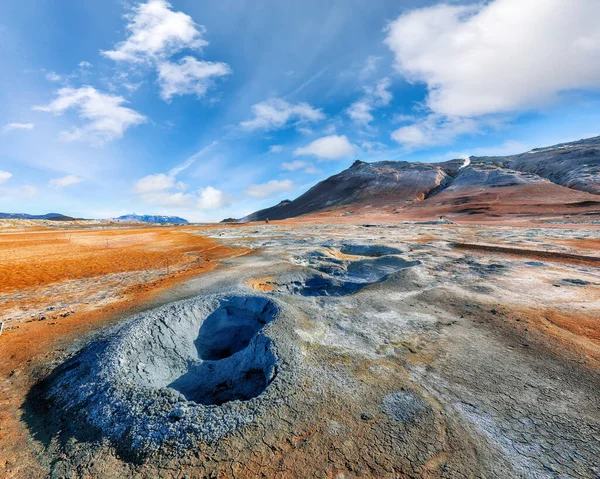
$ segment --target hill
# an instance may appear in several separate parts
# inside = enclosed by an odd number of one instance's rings
[[[438,163],[425,163],[398,161],[387,161],[368,163],[357,160],[351,167],[319,183],[293,201],[286,200],[273,207],[258,211],[238,220],[242,222],[251,221],[262,221],[266,218],[276,220],[314,214],[365,213],[402,214],[409,218],[426,218],[449,215],[476,215],[501,216],[505,215],[600,214],[600,136],[579,141],[535,149],[525,153],[503,157],[473,157]]]

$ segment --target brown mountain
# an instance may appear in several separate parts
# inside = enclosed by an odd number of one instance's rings
[[[600,136],[587,139],[533,150],[522,154],[503,157],[472,157],[468,160],[455,160],[439,163],[413,163],[401,161],[387,161],[372,163],[357,161],[349,168],[319,183],[293,201],[286,200],[273,207],[258,211],[237,221],[261,221],[267,218],[276,220],[314,214],[395,213],[411,218],[428,218],[437,216],[476,215],[498,216],[511,215],[533,215],[600,214]]]

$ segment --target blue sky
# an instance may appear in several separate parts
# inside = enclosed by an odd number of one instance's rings
[[[481,3],[455,2],[344,0],[289,2],[269,0],[202,2],[187,0],[133,2],[118,0],[38,1],[1,2],[0,8],[0,211],[38,213],[54,211],[81,217],[111,217],[130,212],[180,215],[194,221],[210,221],[244,214],[299,195],[313,184],[349,166],[357,158],[367,161],[389,160],[438,161],[468,155],[511,154],[546,145],[600,134],[600,36],[595,19],[600,18],[600,3],[595,0],[496,0]]]

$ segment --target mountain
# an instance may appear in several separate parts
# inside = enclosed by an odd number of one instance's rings
[[[130,223],[141,223],[164,224],[188,224],[187,220],[183,218],[175,216],[146,215],[127,214],[114,219],[114,221]]]
[[[21,213],[0,213],[0,219],[18,219],[39,220],[62,221],[72,221],[76,219],[65,215],[57,213],[50,213],[43,215],[33,215]]]
[[[409,218],[426,218],[449,215],[482,215],[493,216],[516,215],[524,216],[531,215],[600,214],[600,136],[574,142],[535,149],[525,153],[503,157],[475,157],[438,163],[414,163],[402,161],[387,161],[368,163],[356,160],[350,168],[319,183],[293,201],[286,200],[277,205],[251,214],[237,221],[262,221],[266,218],[277,220],[312,214],[401,214]]]

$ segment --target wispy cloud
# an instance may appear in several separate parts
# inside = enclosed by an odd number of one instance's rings
[[[254,184],[249,186],[245,191],[246,195],[255,198],[264,198],[272,196],[276,194],[293,190],[295,186],[292,181],[288,179],[282,180],[272,180],[262,184]]]
[[[7,182],[13,175],[12,173],[5,171],[0,171],[0,184]]]
[[[31,185],[25,185],[8,188],[0,187],[0,197],[12,199],[22,199],[31,198],[36,196],[38,192],[37,188]]]
[[[127,101],[122,97],[103,93],[90,86],[86,86],[78,89],[70,88],[62,88],[57,91],[57,98],[47,105],[34,107],[34,110],[42,111],[60,115],[66,111],[72,109],[76,111],[81,120],[87,121],[83,126],[74,128],[69,131],[61,131],[61,137],[67,141],[86,141],[94,145],[100,145],[122,137],[125,131],[131,127],[146,122],[146,117],[129,108],[122,105]]]
[[[283,162],[281,166],[283,170],[290,171],[298,171],[300,170],[307,174],[314,174],[319,173],[319,170],[311,163],[299,160],[295,160],[290,162]]]
[[[51,179],[49,182],[49,187],[56,189],[60,189],[81,183],[83,179],[74,175],[68,175],[60,178]]]
[[[199,61],[189,55],[176,63],[164,62],[158,65],[158,81],[161,87],[161,97],[165,100],[169,100],[174,96],[179,95],[194,94],[199,98],[203,97],[213,82],[215,78],[231,74],[231,69],[226,63],[218,62]]]
[[[320,110],[313,107],[306,102],[291,104],[284,100],[279,98],[272,99],[251,106],[255,117],[250,120],[244,121],[240,124],[244,129],[251,130],[261,129],[268,130],[273,130],[282,128],[292,123],[297,125],[309,122],[315,122],[325,118],[324,113]]]
[[[297,148],[294,152],[294,156],[314,156],[322,160],[334,160],[349,156],[354,152],[356,148],[348,139],[345,135],[332,135],[320,138],[303,147]]]
[[[377,108],[383,107],[388,105],[392,99],[392,94],[389,90],[391,83],[390,79],[386,77],[377,82],[374,86],[365,88],[365,93],[361,99],[355,102],[347,109],[347,113],[352,120],[363,125],[367,125],[374,120],[372,112]]]
[[[31,123],[9,123],[5,125],[4,124],[3,130],[4,132],[8,132],[20,130],[31,130],[35,128],[35,124]]]

